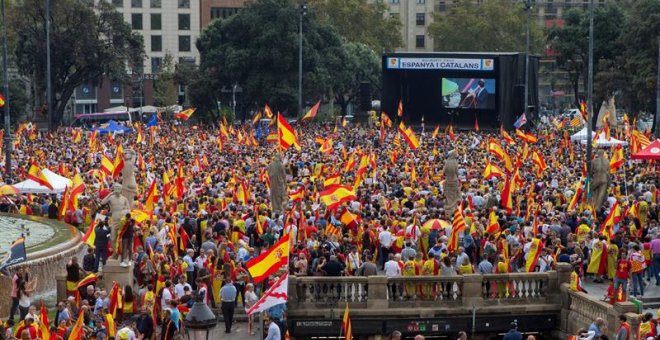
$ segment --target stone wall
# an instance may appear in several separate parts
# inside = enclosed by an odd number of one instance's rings
[[[36,290],[33,294],[32,302],[37,303],[40,296],[51,294],[55,295],[56,287],[56,275],[65,270],[66,264],[73,256],[81,257],[84,245],[81,241],[81,235],[79,231],[72,226],[56,221],[44,219],[32,218],[28,219],[46,224],[54,228],[66,228],[71,236],[69,239],[52,247],[34,252],[28,251],[28,260],[19,266],[29,268],[30,276],[37,280]],[[0,317],[5,318],[8,316],[11,305],[11,300],[10,296],[12,287],[11,278],[0,275],[0,294],[3,298],[0,301]],[[11,215],[14,217],[24,218],[22,216]],[[18,266],[10,269],[15,270]]]

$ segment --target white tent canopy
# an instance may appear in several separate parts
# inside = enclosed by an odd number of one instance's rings
[[[111,107],[104,110],[105,113],[112,113],[116,112],[123,113],[128,112],[128,108],[125,106],[118,106],[114,107]]]
[[[54,190],[50,190],[50,189],[30,179],[24,181],[13,185],[18,189],[19,193],[46,194],[50,194],[63,193],[67,186],[71,186],[72,184],[71,180],[61,176],[47,169],[42,169],[42,172],[52,185]]]
[[[598,139],[595,146],[598,147],[610,147],[620,145],[624,146],[628,144],[627,142],[623,141],[617,139],[612,137],[608,140],[603,132],[598,137]],[[588,140],[583,140],[582,139],[581,144],[586,144]]]
[[[583,129],[578,132],[574,134],[570,137],[571,141],[575,141],[586,140],[587,138],[587,127],[584,127]]]

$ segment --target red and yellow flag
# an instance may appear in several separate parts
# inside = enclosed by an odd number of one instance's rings
[[[268,278],[273,273],[279,270],[283,266],[287,266],[289,261],[290,243],[290,234],[286,234],[268,250],[256,257],[251,259],[246,263],[246,267],[255,284],[257,284]]]
[[[418,148],[420,144],[418,139],[411,128],[410,127],[406,127],[403,122],[400,122],[398,129],[404,139],[408,144],[412,150],[414,150]]]
[[[154,208],[158,192],[155,178],[154,178],[147,192],[147,195],[144,208],[147,211],[154,211]]]
[[[624,155],[623,149],[621,145],[617,145],[610,160],[610,171],[611,173],[615,173],[619,167],[623,164],[625,160]]]
[[[111,160],[105,154],[101,154],[101,165],[100,170],[104,173],[109,176],[113,174],[114,172],[114,162]]]
[[[531,244],[528,255],[525,265],[526,272],[532,272],[536,266],[538,258],[540,254],[543,247],[543,243],[539,238],[534,238],[531,242]]]
[[[281,114],[278,113],[277,122],[277,127],[279,139],[279,145],[283,150],[287,150],[289,147],[294,146],[297,150],[301,150],[295,131],[284,118]]]
[[[320,202],[326,205],[328,210],[334,210],[339,207],[342,203],[358,199],[357,198],[353,190],[353,189],[347,186],[339,185],[333,185],[320,192]]]
[[[462,205],[459,205],[455,210],[452,223],[452,227],[448,244],[448,251],[452,252],[458,249],[458,241],[460,232],[466,229],[466,224],[462,212]]]
[[[398,117],[402,117],[403,115],[403,111],[402,100],[400,100],[397,107],[397,115]]]
[[[320,105],[321,101],[319,100],[315,105],[311,107],[309,111],[306,113],[302,119],[303,121],[309,119],[309,120],[313,119],[317,115]]]
[[[40,185],[46,187],[51,190],[53,190],[53,186],[52,185],[48,179],[44,174],[40,168],[34,163],[32,163],[29,169],[27,178],[32,180],[36,182]]]
[[[176,118],[184,120],[188,120],[196,110],[196,108],[190,108],[175,114],[175,118]]]
[[[509,135],[507,131],[503,129],[503,126],[501,126],[500,129],[500,133],[502,137],[503,137],[507,144],[512,145],[516,144],[515,143],[515,142],[511,136]]]
[[[84,318],[85,314],[81,312],[74,326],[70,329],[68,340],[82,340],[83,338],[84,332],[83,328],[84,324]]]
[[[393,124],[391,119],[389,117],[384,111],[383,113],[382,111],[381,116],[382,125],[389,128],[392,127]]]
[[[494,178],[494,177],[503,178],[504,176],[504,172],[500,168],[493,164],[489,162],[488,161],[484,170],[483,175],[484,179],[488,180]]]
[[[39,328],[40,339],[45,340],[50,340],[51,336],[50,329],[49,330],[50,325],[48,317],[48,313],[42,301],[40,304],[39,325],[38,324]]]
[[[349,306],[346,302],[346,306],[342,321],[342,328],[344,335],[345,340],[352,340],[352,328],[349,313]]]
[[[544,159],[541,154],[535,150],[533,151],[532,152],[532,161],[537,167],[537,173],[540,177],[540,175],[547,167],[546,163]]]

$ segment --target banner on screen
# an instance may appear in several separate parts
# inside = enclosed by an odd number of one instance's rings
[[[494,59],[483,59],[461,58],[410,58],[388,57],[387,64],[388,69],[408,69],[431,70],[459,70],[482,71],[494,71]]]
[[[496,92],[496,79],[474,78],[442,78],[441,93],[442,91],[442,107],[450,109],[482,109],[491,110],[495,108]]]

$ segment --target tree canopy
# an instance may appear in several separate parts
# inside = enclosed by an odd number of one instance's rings
[[[429,34],[434,40],[435,49],[439,51],[499,52],[525,51],[526,23],[527,15],[521,2],[516,2],[505,0],[492,0],[481,2],[469,0],[456,0],[451,5],[447,13],[434,12],[434,20],[429,27]],[[542,46],[542,32],[535,21],[531,21],[530,49],[532,53],[539,52]]]
[[[74,0],[51,1],[51,65],[53,121],[57,125],[61,120],[65,107],[76,87],[85,83],[99,81],[103,75],[119,80],[127,79],[127,66],[137,68],[142,67],[143,55],[143,43],[141,35],[132,31],[130,25],[125,22],[122,16],[107,1],[100,1],[94,6]],[[46,75],[45,13],[44,2],[40,0],[24,0],[13,4],[7,17],[9,21],[8,26],[16,40],[15,54],[17,65],[21,73],[32,76],[39,93],[46,93]]]

